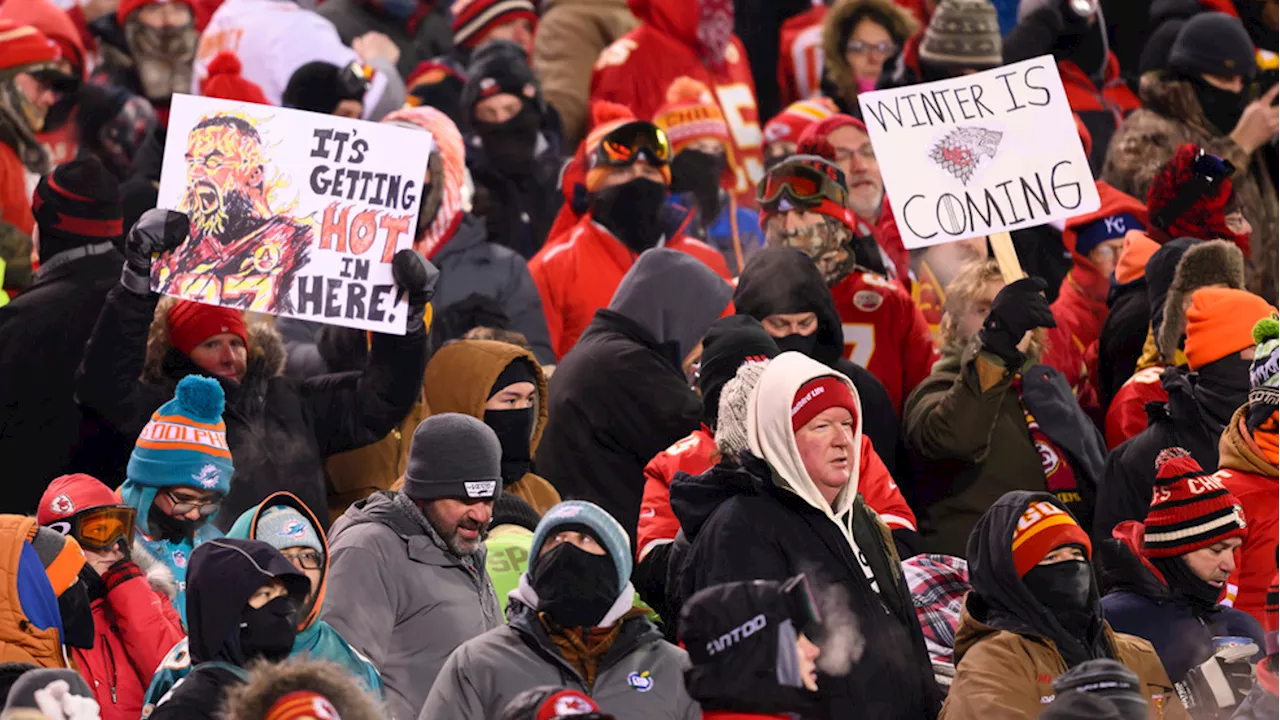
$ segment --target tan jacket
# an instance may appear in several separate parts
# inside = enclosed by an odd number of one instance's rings
[[[592,69],[600,52],[637,26],[639,22],[630,11],[625,0],[548,0],[544,3],[536,34],[532,65],[542,85],[544,95],[561,116],[565,152],[571,152],[585,135]]]
[[[1043,638],[1000,630],[975,620],[965,604],[955,642],[956,674],[938,720],[1004,720],[1036,718],[1056,694],[1051,681],[1068,670],[1052,641]],[[1149,699],[1149,718],[1182,720],[1189,717],[1151,644],[1147,641],[1130,635],[1114,633],[1108,624],[1105,633],[1120,662],[1137,674]]]

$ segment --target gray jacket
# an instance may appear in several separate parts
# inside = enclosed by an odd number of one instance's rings
[[[558,652],[530,603],[533,593],[522,578],[521,587],[512,593],[508,608],[509,624],[469,641],[452,654],[441,671],[418,720],[492,720],[518,694],[538,686],[549,685],[577,689],[589,695],[606,712],[621,720],[701,720],[701,709],[684,688],[683,673],[690,665],[686,652],[665,641],[654,625],[643,616],[624,620],[620,632],[601,663],[594,685],[588,688],[583,678]]]
[[[502,624],[501,612],[489,577],[484,571],[485,549],[466,559],[452,554],[419,510],[403,494],[381,491],[350,507],[333,525],[329,535],[331,556],[323,619],[371,661],[383,676],[388,706],[396,720],[416,719],[428,692],[446,660],[458,646]]]

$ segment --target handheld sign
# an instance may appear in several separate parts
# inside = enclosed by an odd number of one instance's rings
[[[187,213],[191,232],[181,247],[152,261],[151,288],[157,292],[199,302],[393,334],[405,334],[407,309],[393,282],[391,261],[397,251],[412,247],[433,138],[425,132],[303,111],[177,94],[172,103],[157,206]]]
[[[1099,209],[1100,201],[1054,59],[1049,55],[958,78],[860,94],[858,98],[895,218],[905,246],[911,249],[1038,225]]]

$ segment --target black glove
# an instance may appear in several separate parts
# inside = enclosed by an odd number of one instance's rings
[[[400,251],[394,256],[392,264],[393,279],[399,288],[398,300],[400,296],[407,294],[411,317],[416,316],[420,321],[422,311],[433,296],[436,283],[440,273],[432,263],[415,251],[406,249]]]
[[[150,277],[152,261],[155,256],[175,249],[187,239],[190,227],[188,216],[182,213],[153,207],[145,212],[130,231],[124,242],[125,263],[122,270],[121,283],[128,290],[139,295],[150,294]]]
[[[1044,280],[1028,276],[1002,288],[996,296],[978,335],[983,348],[1001,358],[1009,368],[1018,368],[1024,360],[1024,354],[1016,348],[1028,331],[1042,327],[1051,328],[1056,326],[1049,304],[1043,293],[1047,286]]]

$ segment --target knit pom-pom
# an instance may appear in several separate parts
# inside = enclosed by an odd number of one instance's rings
[[[690,104],[694,103],[705,104],[714,104],[714,100],[707,85],[691,77],[681,76],[674,80],[666,91],[666,104]]]
[[[632,120],[636,119],[635,115],[629,107],[620,104],[607,101],[596,101],[591,103],[590,111],[591,117],[590,128],[594,128],[607,123],[620,120]]]
[[[216,55],[207,67],[207,77],[211,78],[220,75],[232,75],[237,76],[241,74],[242,68],[241,64],[237,56],[233,53],[229,51],[222,51]]]
[[[204,422],[215,423],[219,421],[224,410],[225,398],[223,389],[217,381],[202,376],[189,375],[181,380],[176,387],[175,398],[184,414],[192,418]]]
[[[835,150],[833,146],[827,139],[813,137],[803,139],[800,143],[797,150],[797,154],[806,155],[815,155],[833,162],[835,161]]]
[[[1189,451],[1182,447],[1174,446],[1161,450],[1154,463],[1157,474],[1157,482],[1163,479],[1173,478],[1190,473],[1202,473],[1203,469],[1191,456]]]
[[[1252,335],[1255,344],[1261,344],[1270,340],[1275,340],[1280,337],[1280,321],[1274,313],[1271,316],[1260,319],[1253,328]]]

